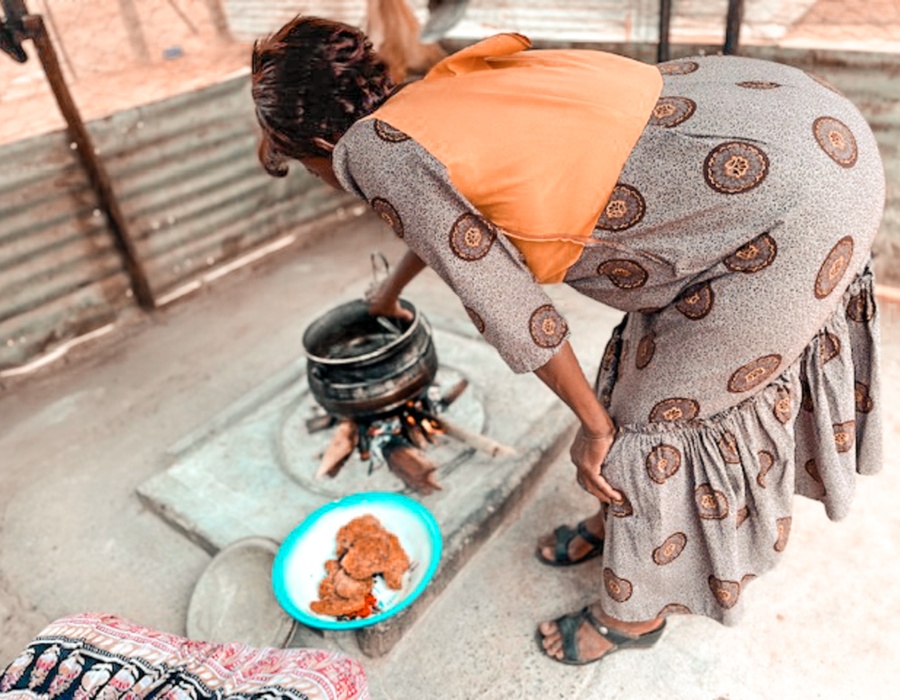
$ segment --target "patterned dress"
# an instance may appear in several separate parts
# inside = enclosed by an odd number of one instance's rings
[[[593,299],[626,312],[603,354],[596,389],[619,429],[603,467],[604,477],[626,497],[608,508],[601,592],[604,610],[621,620],[643,620],[676,612],[702,614],[729,624],[738,620],[744,586],[776,564],[789,539],[794,492],[822,501],[831,519],[847,515],[857,473],[874,473],[881,467],[877,331],[869,253],[883,213],[884,175],[874,136],[857,109],[828,85],[801,70],[765,61],[734,57],[707,57],[663,63],[664,90],[580,259],[569,270],[564,282]],[[345,188],[360,195],[458,295],[473,323],[516,372],[533,371],[549,360],[568,336],[568,325],[533,278],[517,249],[452,186],[442,165],[412,139],[381,120],[357,122],[336,145],[335,170]]]

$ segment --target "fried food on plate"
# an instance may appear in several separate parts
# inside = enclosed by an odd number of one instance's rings
[[[409,559],[396,536],[385,529],[374,515],[367,514],[354,519],[340,529],[336,537],[336,551],[338,558],[325,562],[326,576],[319,585],[319,599],[309,605],[314,613],[348,618],[365,617],[373,612],[377,603],[372,592],[375,576],[381,575],[389,589],[398,590],[402,587],[402,578],[410,566]]]

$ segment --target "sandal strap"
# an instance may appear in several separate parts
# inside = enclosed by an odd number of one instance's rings
[[[591,611],[590,606],[586,606],[579,614],[579,617],[589,623],[599,635],[612,642],[614,646],[607,653],[611,652],[620,646],[638,644],[642,646],[648,646],[654,644],[662,634],[666,624],[665,619],[659,627],[646,633],[635,636],[624,633],[614,629],[604,624],[595,617]]]
[[[563,563],[569,563],[571,559],[568,552],[569,545],[574,537],[578,534],[577,530],[574,530],[566,525],[561,525],[554,530],[555,554],[555,561]]]
[[[563,642],[563,659],[567,661],[578,662],[582,661],[578,651],[577,642],[577,631],[582,622],[582,617],[580,613],[575,613],[562,616],[555,621]]]
[[[602,548],[605,542],[605,539],[597,536],[588,529],[584,521],[580,521],[577,525],[576,529],[576,533],[588,542],[591,546]]]

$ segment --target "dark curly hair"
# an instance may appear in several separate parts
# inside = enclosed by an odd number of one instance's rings
[[[354,122],[375,110],[387,97],[393,88],[386,63],[380,58],[363,32],[346,24],[314,17],[297,16],[273,35],[255,42],[252,54],[252,95],[262,133],[259,148],[260,161],[270,175],[285,176],[288,170],[285,159],[329,155],[329,151],[317,143],[317,138],[334,144]]]

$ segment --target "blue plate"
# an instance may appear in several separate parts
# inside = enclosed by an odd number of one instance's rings
[[[314,628],[336,630],[354,629],[375,624],[392,616],[412,603],[423,591],[436,571],[442,551],[442,538],[437,522],[426,508],[411,498],[396,493],[366,492],[346,497],[317,509],[289,534],[279,549],[272,570],[273,587],[276,598],[285,611],[301,623]],[[315,613],[310,608],[310,603],[318,599],[318,586],[326,575],[325,562],[335,558],[336,537],[339,529],[355,518],[367,514],[375,515],[388,531],[397,536],[410,561],[410,569],[404,576],[400,591],[390,590],[378,576],[373,592],[378,602],[379,612],[368,617],[342,621],[334,617]]]

